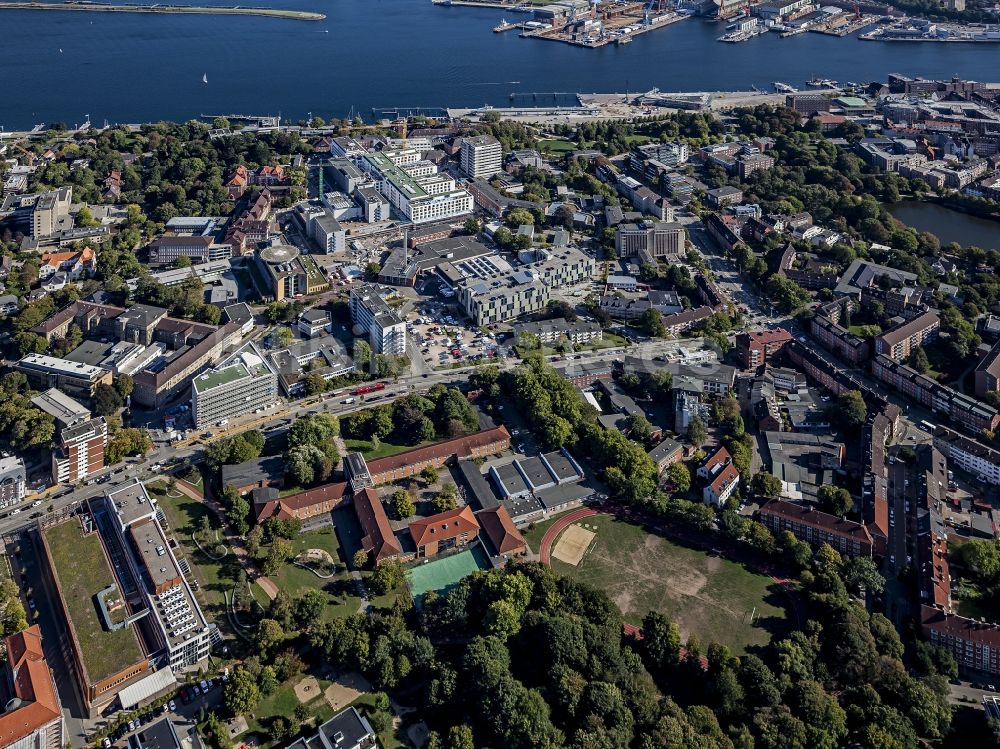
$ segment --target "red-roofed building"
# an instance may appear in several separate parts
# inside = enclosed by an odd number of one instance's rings
[[[759,509],[760,521],[775,534],[788,530],[797,538],[814,545],[826,543],[843,555],[852,556],[872,556],[874,541],[866,526],[862,524],[818,511],[809,506],[795,504],[782,500],[770,500]]]
[[[402,553],[402,549],[392,530],[386,513],[377,492],[370,488],[366,488],[354,495],[354,507],[364,534],[361,541],[362,548],[371,555],[376,563],[392,556],[397,556]]]
[[[441,468],[451,459],[487,457],[501,452],[510,447],[510,435],[504,425],[493,429],[485,430],[469,435],[450,439],[430,445],[368,462],[367,466],[372,482],[377,485],[398,481],[418,474],[426,467]]]
[[[241,164],[236,169],[234,173],[229,179],[226,184],[228,194],[231,199],[238,199],[243,195],[249,183],[249,173],[245,166]]]
[[[7,708],[0,716],[0,748],[16,747],[20,749],[62,749],[65,737],[61,706],[53,679],[43,651],[40,628],[35,625],[6,639],[7,661],[8,668],[5,672],[3,696]]]
[[[351,496],[347,482],[338,482],[321,486],[279,498],[268,500],[255,508],[258,524],[271,517],[282,519],[296,518],[307,519],[331,511],[347,504]]]
[[[410,524],[409,531],[415,545],[417,558],[434,556],[439,552],[452,548],[465,546],[478,538],[480,526],[471,508],[466,505],[460,508],[417,520]]]
[[[744,367],[748,369],[755,369],[764,364],[771,363],[774,359],[792,339],[792,335],[788,331],[781,329],[766,330],[743,332],[737,335],[735,341],[737,355]]]
[[[509,556],[521,554],[526,550],[526,544],[506,509],[502,504],[495,508],[481,510],[475,516],[479,523],[481,528],[498,556]]]
[[[740,475],[734,464],[730,462],[723,467],[703,490],[703,501],[707,504],[717,507],[722,507],[738,486]]]
[[[942,646],[953,654],[959,666],[989,673],[1000,675],[1000,624],[983,622],[955,615],[951,615],[935,607],[921,605],[921,623],[924,636],[933,643]]]

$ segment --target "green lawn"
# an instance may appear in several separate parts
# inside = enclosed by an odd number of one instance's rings
[[[271,577],[280,589],[293,598],[310,589],[317,589],[327,594],[327,606],[324,612],[324,619],[342,618],[359,611],[361,600],[356,594],[356,586],[345,566],[346,558],[341,554],[340,543],[332,526],[300,534],[292,543],[296,555],[310,548],[318,548],[327,551],[333,558],[338,567],[338,572],[332,578],[322,579],[309,570],[289,562],[285,564]]]
[[[178,557],[187,559],[192,571],[193,583],[197,583],[195,594],[207,617],[214,620],[221,630],[228,633],[230,629],[225,611],[225,593],[231,590],[238,576],[239,565],[232,553],[217,561],[212,559],[198,549],[191,539],[192,532],[199,531],[204,516],[211,516],[213,527],[217,527],[217,521],[203,503],[177,491],[173,493],[180,496],[167,496],[165,481],[147,483],[147,489],[158,504],[167,519],[167,534],[173,536],[181,546],[173,551]]]
[[[96,534],[85,535],[75,518],[44,531],[52,557],[56,574],[82,653],[84,664],[91,683],[109,677],[140,660],[142,655],[135,633],[130,627],[112,631],[105,630],[96,605],[95,594],[116,582],[103,552],[101,543]]]
[[[347,448],[351,451],[361,452],[364,456],[366,460],[372,460],[397,454],[433,443],[433,440],[424,442],[414,445],[400,445],[385,441],[381,441],[379,445],[376,449],[372,449],[372,443],[366,440],[350,439],[345,439],[344,441]]]
[[[572,152],[578,148],[578,145],[572,141],[552,139],[548,139],[539,141],[539,150],[544,153],[552,153],[556,154]]]
[[[582,525],[597,527],[596,536],[579,566],[575,567],[553,558],[553,567],[557,572],[605,590],[622,611],[627,622],[638,625],[647,612],[659,610],[678,623],[684,638],[695,635],[704,643],[717,642],[727,645],[738,654],[749,648],[766,645],[773,635],[786,631],[786,598],[780,587],[768,577],[749,570],[739,564],[676,544],[660,536],[648,533],[641,527],[609,516],[582,519]]]

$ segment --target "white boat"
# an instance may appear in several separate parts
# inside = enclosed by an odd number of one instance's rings
[[[206,84],[207,84],[208,80],[207,79],[207,73],[203,74],[202,82]]]
[[[793,93],[797,92],[797,89],[786,83],[776,81],[771,83],[774,87],[776,92],[781,93]]]

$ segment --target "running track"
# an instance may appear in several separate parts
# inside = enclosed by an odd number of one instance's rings
[[[539,555],[541,563],[547,565],[551,565],[551,548],[555,539],[561,531],[574,522],[584,518],[599,514],[596,509],[585,507],[569,513],[556,520],[547,530],[542,539],[539,546]]]

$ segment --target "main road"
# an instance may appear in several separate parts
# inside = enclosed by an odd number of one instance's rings
[[[452,385],[467,382],[469,374],[476,370],[477,365],[459,368],[412,374],[388,384],[384,390],[353,399],[351,403],[337,397],[314,397],[292,402],[282,402],[278,409],[262,415],[253,415],[233,421],[224,428],[214,428],[210,438],[199,438],[174,444],[155,442],[152,450],[143,456],[127,458],[123,463],[106,468],[92,477],[91,483],[70,490],[50,489],[47,495],[37,497],[44,503],[39,507],[42,515],[60,513],[93,497],[104,494],[109,486],[136,478],[148,480],[167,473],[164,469],[153,470],[154,466],[191,460],[197,462],[205,444],[250,429],[260,429],[268,436],[285,432],[294,419],[310,414],[323,412],[339,416],[362,410],[414,392],[424,392],[436,384]],[[662,340],[571,355],[576,364],[609,362],[619,358],[627,351],[630,356],[660,356],[676,349],[678,341]],[[35,524],[38,519],[26,503],[20,513],[0,519],[0,535],[7,536],[16,534]],[[521,362],[516,359],[506,359],[497,363],[501,369],[512,369]],[[550,361],[565,358],[555,355]]]

